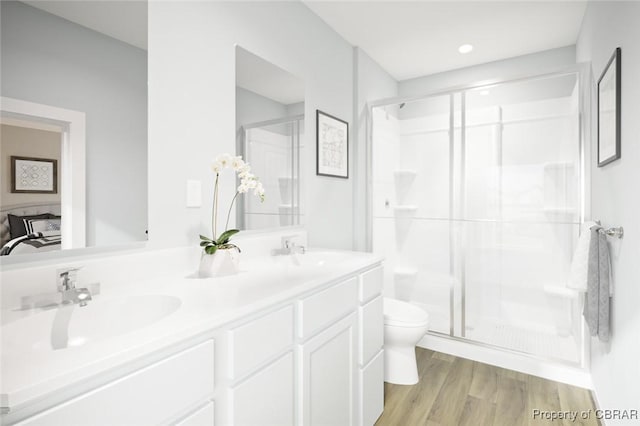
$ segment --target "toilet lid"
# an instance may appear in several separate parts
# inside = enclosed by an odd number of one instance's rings
[[[419,307],[410,303],[390,298],[383,298],[383,304],[384,320],[385,324],[390,325],[409,327],[415,327],[428,325],[428,313]]]

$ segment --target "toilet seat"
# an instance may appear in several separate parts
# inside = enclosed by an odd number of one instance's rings
[[[428,323],[428,313],[422,309],[410,303],[390,298],[384,298],[383,302],[384,324],[399,327],[425,327]]]

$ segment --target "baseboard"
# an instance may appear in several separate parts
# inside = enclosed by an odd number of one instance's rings
[[[427,334],[417,345],[421,347],[488,364],[520,372],[571,385],[593,390],[593,384],[590,373],[583,369],[559,362],[548,361],[515,352],[488,347],[432,334]]]

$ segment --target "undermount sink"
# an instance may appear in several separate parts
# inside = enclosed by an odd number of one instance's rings
[[[63,305],[58,308],[38,313],[10,323],[2,327],[2,346],[10,350],[27,347],[32,350],[52,349],[56,350],[80,346],[90,342],[126,334],[151,325],[174,313],[181,305],[181,300],[175,296],[153,294],[92,301],[85,307],[74,305]]]

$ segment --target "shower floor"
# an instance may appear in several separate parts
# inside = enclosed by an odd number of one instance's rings
[[[556,334],[547,333],[540,331],[523,329],[513,326],[502,324],[481,323],[471,328],[467,328],[465,338],[479,342],[543,357],[578,363],[580,362],[580,357],[578,345],[574,336],[560,336]]]

